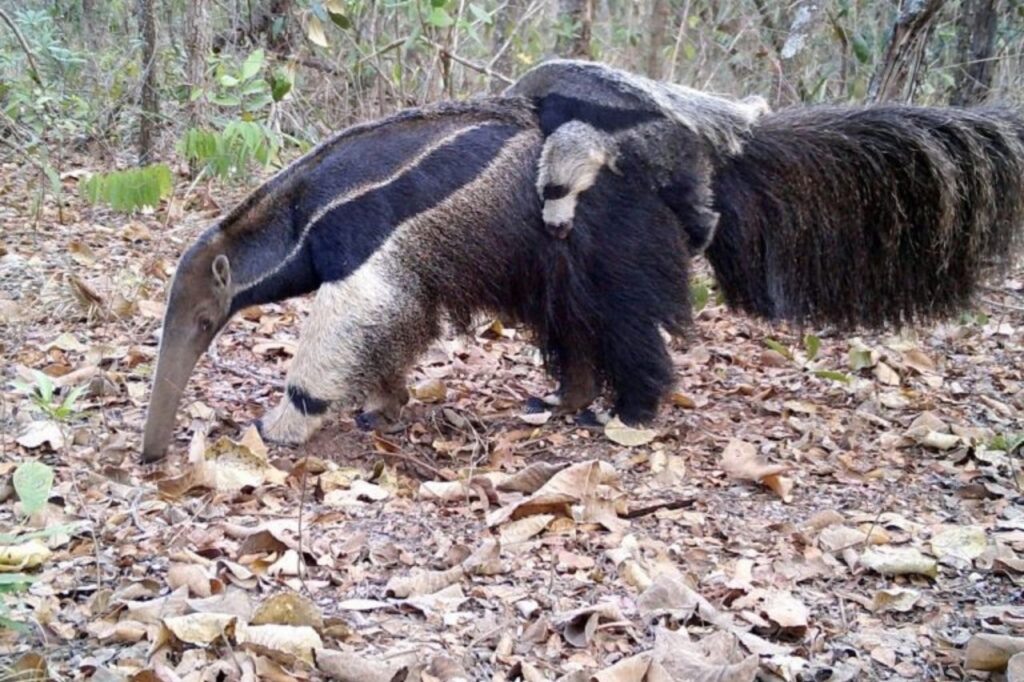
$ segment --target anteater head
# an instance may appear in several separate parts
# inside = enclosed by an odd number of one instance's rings
[[[162,458],[165,454],[174,428],[176,411],[185,385],[196,363],[231,316],[232,310],[232,269],[223,238],[217,231],[210,231],[186,252],[179,262],[168,299],[164,320],[157,365],[145,427],[142,457],[144,462],[151,462]]]

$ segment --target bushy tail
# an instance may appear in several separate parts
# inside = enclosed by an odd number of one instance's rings
[[[849,327],[889,325],[948,316],[967,305],[978,284],[995,268],[1008,265],[1024,231],[1024,120],[1010,111],[995,109],[975,110],[884,106],[867,108],[816,107],[787,110],[764,116],[756,123],[742,153],[724,161],[715,183],[716,207],[721,216],[715,237],[706,252],[729,304],[765,317]]]

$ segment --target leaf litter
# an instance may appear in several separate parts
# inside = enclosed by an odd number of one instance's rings
[[[56,207],[44,201],[37,224],[26,215],[30,188],[13,180],[0,202],[5,230],[0,248],[0,349],[7,360],[0,412],[0,577],[27,573],[35,582],[3,598],[12,618],[33,624],[27,635],[0,629],[0,659],[34,675],[72,676],[85,669],[104,679],[163,679],[516,680],[634,680],[961,679],[987,670],[1018,679],[1024,666],[1024,614],[1018,605],[1024,578],[1024,468],[1018,443],[1024,422],[1024,351],[1018,334],[1021,270],[989,293],[988,324],[974,316],[899,335],[839,336],[765,325],[711,303],[702,309],[691,339],[673,342],[678,386],[654,424],[637,429],[612,421],[596,432],[555,414],[523,415],[523,400],[551,390],[522,334],[495,321],[479,326],[474,339],[444,338],[434,345],[408,379],[413,396],[396,434],[363,434],[346,407],[303,449],[266,445],[246,426],[276,401],[309,300],[249,309],[222,333],[188,385],[170,460],[153,468],[136,462],[166,289],[177,258],[210,217],[187,209],[169,230],[162,210],[128,220],[67,198],[62,224]],[[59,397],[82,385],[76,413],[61,422],[40,411],[8,380],[31,381],[31,369],[51,376]],[[27,517],[11,482],[17,463],[39,460],[55,470],[53,488]]]

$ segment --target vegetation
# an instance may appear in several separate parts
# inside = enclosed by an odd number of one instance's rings
[[[728,94],[763,94],[776,106],[805,102],[897,99],[927,103],[975,103],[991,97],[1019,101],[1024,63],[1024,7],[1019,0],[930,0],[902,5],[865,0],[787,3],[775,0],[644,0],[626,3],[591,0],[410,0],[380,3],[363,0],[144,0],[109,2],[90,0],[27,0],[0,14],[0,139],[48,176],[40,191],[60,192],[53,178],[68,150],[83,150],[120,165],[171,159],[176,151],[195,174],[244,179],[254,168],[280,163],[282,147],[304,148],[337,128],[400,108],[444,98],[496,91],[539,60],[556,54],[598,59],[653,76]],[[165,174],[140,177],[111,176],[86,188],[89,197],[129,211],[166,195]],[[124,157],[123,150],[135,147],[135,157]],[[146,196],[134,197],[126,182]]]

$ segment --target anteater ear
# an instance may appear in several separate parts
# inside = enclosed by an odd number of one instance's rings
[[[215,286],[220,291],[225,292],[230,290],[231,282],[231,273],[229,260],[224,254],[216,256],[212,264],[212,270]]]

